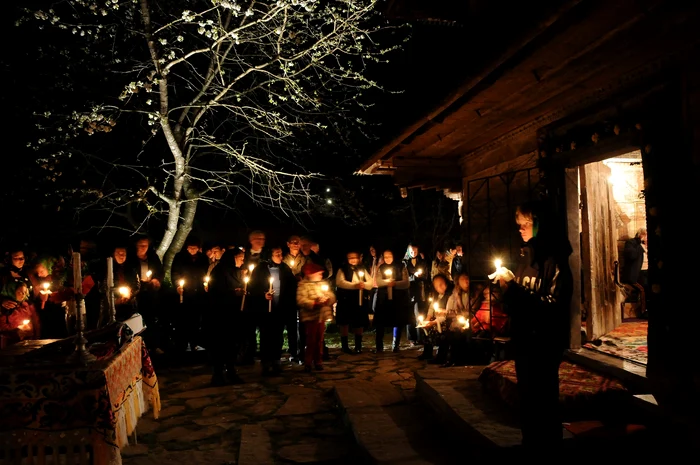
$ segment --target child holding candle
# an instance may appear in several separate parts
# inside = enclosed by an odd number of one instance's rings
[[[299,284],[296,296],[298,305],[300,309],[300,320],[304,323],[306,338],[305,361],[305,371],[310,372],[313,366],[319,371],[323,370],[322,358],[323,354],[323,345],[325,326],[328,319],[332,318],[332,308],[337,299],[323,278],[326,268],[309,260],[303,267],[304,278]]]
[[[447,352],[443,342],[442,329],[442,323],[445,319],[445,312],[443,312],[447,307],[447,303],[453,290],[453,285],[445,275],[437,274],[432,278],[433,288],[433,292],[430,294],[428,311],[425,317],[425,322],[427,333],[425,340],[423,353],[418,359],[427,360],[431,364],[444,364],[447,360]],[[433,358],[433,350],[436,345],[438,349],[437,357]],[[438,318],[441,323],[440,332],[437,326]]]
[[[337,296],[338,300],[336,311],[336,323],[340,327],[342,351],[349,354],[354,352],[349,347],[348,335],[350,326],[354,329],[355,341],[354,353],[362,352],[362,336],[364,327],[369,325],[368,310],[369,298],[372,287],[372,280],[371,275],[361,263],[361,257],[359,251],[350,251],[347,255],[347,261],[338,271],[336,275]]]
[[[40,334],[40,324],[38,316],[34,306],[29,300],[29,291],[25,282],[8,282],[4,287],[1,294],[4,300],[9,304],[0,308],[0,335],[4,346],[28,339],[38,339]]]

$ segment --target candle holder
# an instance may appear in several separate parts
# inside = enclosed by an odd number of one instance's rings
[[[75,349],[73,353],[69,356],[68,361],[71,363],[81,364],[86,365],[92,362],[96,361],[96,357],[87,350],[87,340],[84,335],[85,327],[85,307],[84,296],[81,294],[75,294],[76,312],[76,324]]]

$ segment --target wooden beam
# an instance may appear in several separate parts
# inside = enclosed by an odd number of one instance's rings
[[[389,163],[395,167],[421,167],[444,168],[458,168],[459,166],[458,160],[454,158],[421,157],[408,157],[402,156],[392,158]]]

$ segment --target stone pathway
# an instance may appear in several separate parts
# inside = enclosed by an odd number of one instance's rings
[[[156,369],[159,379],[162,407],[160,418],[155,421],[149,412],[141,418],[137,427],[137,442],[122,449],[123,465],[165,464],[169,465],[232,464],[314,463],[332,465],[358,464],[376,462],[368,457],[366,448],[360,447],[347,424],[347,406],[339,408],[336,388],[351,395],[345,397],[352,400],[354,393],[372,394],[374,405],[364,406],[365,410],[381,416],[386,431],[374,429],[383,438],[402,436],[402,441],[392,446],[393,450],[405,450],[413,458],[419,455],[409,443],[431,443],[440,432],[439,428],[424,428],[429,422],[429,413],[416,397],[414,371],[425,367],[425,363],[416,359],[421,350],[402,347],[401,353],[347,355],[331,348],[332,360],[325,363],[325,371],[306,374],[302,367],[286,365],[281,377],[261,378],[259,365],[239,368],[246,385],[213,388],[209,386],[210,376],[209,368],[203,363],[190,366]],[[450,463],[449,454],[438,452],[433,463]],[[368,344],[373,337],[370,333],[366,338]],[[393,435],[386,436],[391,428]]]

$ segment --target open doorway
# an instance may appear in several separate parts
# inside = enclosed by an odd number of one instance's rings
[[[582,325],[586,340],[584,347],[640,364],[647,365],[646,276],[648,267],[646,249],[646,210],[643,192],[644,184],[641,151],[633,151],[628,153],[578,167],[581,205],[580,225],[582,270]]]

